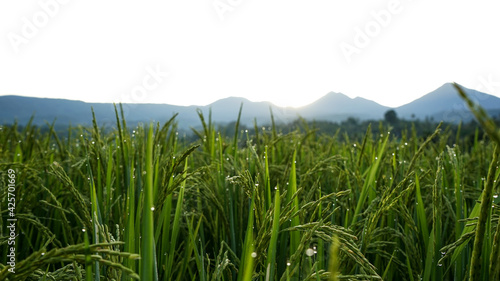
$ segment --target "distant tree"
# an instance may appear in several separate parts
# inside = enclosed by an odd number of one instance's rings
[[[354,126],[357,126],[359,122],[359,120],[353,117],[349,117],[348,119],[344,121],[346,124]]]
[[[390,109],[392,110],[388,110],[384,115],[385,121],[389,123],[390,124],[395,124],[398,120],[397,114],[394,110]]]

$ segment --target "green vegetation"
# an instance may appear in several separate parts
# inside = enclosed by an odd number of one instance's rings
[[[116,109],[116,130],[108,131],[99,128],[95,119],[92,127],[69,128],[65,137],[60,137],[51,126],[47,132],[29,124],[21,129],[16,126],[3,126],[0,131],[0,280],[299,280],[498,280],[500,272],[499,176],[498,161],[500,134],[494,122],[471,103],[471,108],[488,137],[480,139],[478,130],[472,140],[461,137],[460,126],[455,130],[436,128],[427,134],[420,134],[414,125],[393,134],[390,125],[365,126],[363,134],[324,134],[305,123],[293,131],[285,131],[273,123],[269,128],[256,125],[251,134],[236,122],[232,134],[217,131],[210,117],[199,113],[201,129],[192,131],[198,138],[195,142],[179,136],[174,117],[164,124],[154,124],[128,128],[120,109]],[[8,169],[16,170],[16,206],[17,230],[15,275],[8,271],[7,187]],[[401,125],[401,120],[392,120],[392,126]]]

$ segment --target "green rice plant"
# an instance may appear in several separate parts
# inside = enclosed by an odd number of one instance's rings
[[[356,221],[365,203],[367,198],[370,198],[370,200],[374,200],[374,183],[380,168],[380,164],[389,138],[389,134],[387,134],[383,141],[382,145],[380,146],[376,157],[375,158],[375,162],[367,171],[368,176],[365,180],[358,200],[357,202],[355,211],[350,224],[352,226]]]
[[[426,215],[425,210],[425,206],[423,202],[422,193],[421,191],[419,177],[417,173],[415,176],[416,199],[416,207],[417,219],[419,228],[419,232],[422,240],[423,240],[423,247],[424,249],[428,249],[429,243],[429,235],[428,224]]]
[[[495,150],[493,154],[493,157],[488,174],[487,180],[482,194],[479,215],[475,235],[473,250],[472,252],[470,269],[469,280],[480,280],[481,272],[481,259],[485,260],[481,256],[483,249],[485,234],[490,217],[492,201],[494,181],[496,181],[495,172],[496,167],[498,158],[498,146],[495,146]]]
[[[124,249],[125,251],[135,253],[139,250],[135,248],[138,241],[136,234],[136,228],[135,224],[136,216],[136,206],[135,201],[136,203],[135,181],[132,179],[136,176],[132,176],[129,183],[128,187],[128,191],[125,208],[127,211],[126,217],[124,221],[126,227],[126,231],[124,233],[125,244]],[[135,271],[136,267],[135,262],[131,261],[126,261],[126,265]],[[133,156],[132,159],[133,162]],[[110,198],[110,196],[107,197]]]
[[[254,260],[257,256],[257,253],[254,252],[254,235],[253,231],[254,225],[254,212],[255,204],[254,206],[255,194],[255,190],[254,190],[249,208],[248,220],[245,238],[242,251],[242,255],[240,259],[240,267],[237,281],[251,281],[254,269]]]
[[[271,234],[268,251],[267,250],[266,271],[266,280],[271,280],[275,278],[276,264],[277,244],[279,232],[280,222],[281,201],[279,188],[277,188],[274,196],[273,212],[272,223]]]
[[[489,267],[489,275],[490,279],[494,280],[500,278],[500,261],[499,263],[500,257],[500,222],[497,221],[497,228],[494,235],[493,242],[493,246],[491,250],[490,262]]]
[[[92,170],[89,159],[87,158],[86,164],[89,176],[90,190],[91,212],[91,222],[93,222],[93,228],[92,226],[93,234],[93,239],[92,239],[95,244],[99,243],[99,226],[103,224],[99,206],[100,202],[98,201],[96,189],[93,175]],[[100,269],[98,261],[95,261],[94,270],[94,280],[100,280]]]
[[[91,277],[93,276],[92,269],[92,260],[90,255],[90,251],[89,244],[90,246],[88,235],[85,230],[86,229],[83,229],[84,235],[84,244],[86,248],[85,259],[86,277],[86,281],[92,281],[93,278]]]
[[[443,265],[437,259],[439,256],[438,252],[441,246],[441,234],[442,228],[441,221],[441,209],[442,199],[441,186],[440,182],[442,173],[442,168],[440,160],[439,160],[437,169],[436,173],[435,182],[433,186],[432,195],[432,227],[426,255],[426,259],[423,280],[440,280],[438,278],[442,278],[442,272],[440,268]]]
[[[458,147],[450,148],[449,146],[447,150],[448,154],[448,161],[451,165],[451,171],[449,172],[453,174],[453,182],[455,198],[455,240],[459,239],[465,225],[462,221],[465,219],[465,209],[464,211],[465,200],[463,191],[462,186],[462,164],[460,161],[461,157],[456,157],[459,152]],[[465,261],[466,257],[462,252],[453,266],[454,267],[455,275],[457,279],[463,279],[466,273],[464,269],[466,266]],[[443,172],[447,172],[447,165],[445,165],[445,171]]]
[[[268,209],[270,208],[272,202],[271,195],[272,194],[271,189],[271,182],[269,170],[269,159],[268,148],[266,145],[264,153],[265,161],[264,160],[265,166],[264,181],[265,185],[265,189],[266,195],[265,193],[266,202],[265,206],[267,210]]]
[[[329,271],[330,276],[329,280],[332,281],[338,281],[340,259],[339,254],[339,248],[340,244],[339,240],[337,236],[332,237],[332,243],[330,247],[330,250]]]
[[[146,161],[145,165],[146,173],[146,182],[144,188],[144,201],[142,215],[142,229],[141,234],[142,238],[141,259],[141,280],[157,280],[157,276],[155,267],[156,261],[155,252],[154,229],[153,212],[155,208],[153,204],[153,141],[154,143],[153,134],[153,126],[151,123],[148,128],[146,151]]]
[[[101,254],[106,253],[107,255],[118,256],[129,259],[139,259],[138,255],[122,252],[111,251],[107,249],[105,249],[122,243],[119,242],[112,243],[104,243],[88,245],[84,243],[72,245],[63,248],[53,249],[49,251],[43,248],[33,253],[25,259],[16,264],[16,273],[13,274],[8,271],[8,267],[3,267],[0,271],[0,279],[14,281],[23,280],[36,273],[39,268],[45,268],[45,265],[71,262],[75,262],[84,264],[88,263],[92,265],[92,261],[97,261],[111,268],[116,268],[131,278],[139,281],[139,276],[129,269],[118,263],[115,263],[107,259],[102,258]],[[90,257],[90,263],[88,258],[88,257]]]
[[[493,193],[494,184],[498,178],[497,169],[498,149],[498,145],[500,145],[500,133],[492,120],[487,115],[483,109],[477,106],[470,100],[462,89],[455,83],[455,87],[462,98],[466,101],[469,108],[483,128],[496,144],[484,189],[482,193],[478,220],[475,235],[471,261],[469,279],[472,280],[479,280],[481,273],[481,259],[485,261],[490,256],[487,254],[482,256],[483,247],[485,238],[485,232],[489,230],[491,214],[491,210],[490,206],[492,205]],[[485,268],[483,271],[483,277],[487,273],[490,275],[496,275],[490,268],[489,273]],[[484,249],[490,250],[489,246]]]
[[[297,186],[296,163],[296,151],[294,151],[291,163],[289,182],[287,186],[287,201],[292,204],[292,212],[296,214],[291,218],[290,227],[295,227],[300,225],[300,220],[298,215],[299,207],[299,200],[297,192]],[[296,231],[292,231],[290,234],[290,254],[294,253],[298,250],[301,238],[300,232]]]
[[[176,206],[173,225],[172,230],[170,241],[170,245],[167,262],[165,268],[165,274],[168,278],[170,272],[172,271],[173,265],[175,248],[178,236],[180,229],[180,223],[181,219],[182,207],[184,198],[185,184],[184,180],[181,186]],[[186,158],[186,162],[184,170],[184,177],[186,176],[188,164]]]

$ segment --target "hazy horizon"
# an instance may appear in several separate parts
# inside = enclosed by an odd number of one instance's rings
[[[331,92],[341,93],[351,98],[361,97],[389,107],[398,107],[419,98],[446,83],[457,82],[465,87],[500,97],[500,41],[495,36],[500,19],[496,14],[500,7],[497,1],[481,1],[462,3],[400,0],[372,1],[363,5],[356,3],[334,3],[324,0],[309,4],[280,1],[269,3],[240,0],[214,0],[202,4],[179,1],[164,2],[151,0],[137,3],[55,0],[0,3],[0,31],[4,36],[0,43],[0,95],[14,95],[79,100],[87,102],[157,103],[204,106],[227,97],[242,97],[252,101],[268,101],[278,106],[300,107],[312,103]]]
[[[252,100],[246,97],[238,96],[230,96],[221,98],[213,101],[206,104],[195,104],[179,105],[167,103],[163,103],[157,102],[158,103],[146,102],[138,102],[135,104],[162,104],[169,105],[190,107],[191,106],[197,106],[204,107],[225,99],[232,99],[230,98],[239,99],[244,99],[250,102],[257,102],[270,103],[276,106],[284,108],[288,108],[299,109],[306,107],[313,104],[317,102],[321,99],[331,94],[340,94],[348,97],[351,99],[362,98],[379,104],[380,105],[391,108],[397,108],[409,104],[438,89],[446,84],[450,84],[454,82],[447,82],[442,85],[428,92],[424,93],[420,96],[406,103],[400,105],[394,106],[388,106],[378,102],[378,101],[358,96],[352,97],[344,93],[339,92],[331,91],[311,102],[303,105],[297,106],[283,106],[279,105],[267,100]],[[103,104],[110,103],[112,102],[92,101],[87,101],[83,99],[76,98],[54,97],[38,97],[19,95],[14,94],[12,95],[0,95],[0,96],[18,96],[30,98],[62,99],[65,100],[78,101],[95,104]],[[461,84],[457,83],[459,85],[471,90],[481,91],[476,89],[472,89]]]

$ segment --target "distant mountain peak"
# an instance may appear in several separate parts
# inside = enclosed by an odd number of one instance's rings
[[[269,102],[253,102],[243,97],[239,97],[233,96],[231,97],[223,98],[209,104],[207,107],[214,107],[214,108],[222,106],[223,107],[228,107],[235,106],[239,108],[239,106],[243,103],[245,108],[245,105],[256,104],[261,104],[263,103],[271,105],[271,103]]]
[[[316,101],[306,106],[299,108],[299,113],[303,118],[322,120],[333,120],[337,121],[351,117],[366,119],[378,119],[383,118],[383,114],[388,108],[377,103],[363,98],[351,98],[343,93],[335,92],[330,92]]]
[[[322,98],[344,98],[351,99],[351,98],[344,94],[339,92],[333,92],[333,91],[328,93]]]
[[[237,101],[248,102],[252,102],[246,98],[242,97],[235,96],[231,96],[229,97],[223,98],[216,101],[212,103],[211,104],[223,101]]]
[[[401,117],[406,118],[413,116],[422,119],[430,117],[437,121],[442,120],[451,122],[467,121],[473,119],[465,103],[459,95],[453,84],[454,83],[446,83],[441,86],[419,98],[407,104],[396,108],[396,110]],[[493,110],[500,109],[500,98],[467,88],[457,83],[469,97],[469,98],[477,103],[487,110]]]

